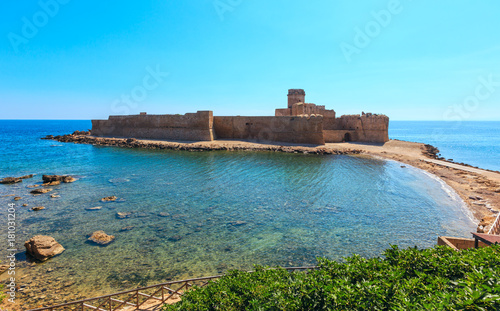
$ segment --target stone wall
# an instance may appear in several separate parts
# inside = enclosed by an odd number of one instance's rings
[[[292,104],[290,108],[280,108],[275,110],[275,116],[293,116],[310,115],[314,115],[318,114],[328,118],[335,118],[336,114],[334,110],[329,110],[325,109],[325,106],[317,105],[309,103],[304,103],[300,102]]]
[[[120,137],[150,139],[164,139],[194,141],[210,141],[214,140],[213,123],[213,111],[199,111],[196,113],[188,113],[184,115],[149,115],[145,114],[125,116],[111,116],[106,120],[92,120],[92,135],[100,137]]]
[[[389,118],[384,115],[364,114],[362,115],[345,115],[335,119],[326,119],[324,124],[325,136],[325,141],[328,143],[340,142],[345,140],[348,141],[367,142],[376,143],[383,143],[389,140],[388,134],[389,122]]]
[[[227,139],[283,142],[303,144],[312,144],[321,145],[325,143],[323,136],[323,116],[307,117],[289,117],[285,116],[277,117],[256,117],[234,116],[227,116],[225,117],[214,117],[214,130],[218,139]]]

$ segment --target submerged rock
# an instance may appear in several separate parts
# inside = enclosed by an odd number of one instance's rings
[[[176,235],[174,236],[173,236],[167,239],[170,241],[175,242],[176,242],[182,239],[182,236]]]
[[[136,227],[133,226],[127,226],[120,229],[121,232],[126,231],[132,230],[132,229]]]
[[[31,191],[30,193],[35,194],[43,194],[53,191],[53,189],[49,188],[43,188],[45,189],[41,188],[43,189],[36,189]]]
[[[103,202],[107,202],[116,201],[117,199],[117,197],[115,196],[108,196],[110,197],[105,197],[100,200]]]
[[[130,212],[118,212],[117,214],[117,218],[122,219],[128,218],[133,214]]]
[[[24,246],[25,246],[28,254],[40,261],[45,261],[50,258],[57,255],[62,253],[65,250],[63,246],[57,242],[54,238],[49,236],[38,235],[25,242]]]
[[[102,209],[102,206],[99,206],[95,207],[85,208],[85,210],[94,211],[94,210],[98,210]]]
[[[162,217],[169,217],[170,215],[170,214],[166,212],[163,212],[159,213],[159,216]]]
[[[229,223],[230,225],[235,226],[240,226],[245,225],[248,223],[245,221],[241,221],[237,220],[239,221],[233,221]]]
[[[115,236],[109,235],[104,232],[105,231],[100,230],[99,231],[95,231],[88,239],[88,240],[101,245],[106,245],[112,242],[115,238]]]

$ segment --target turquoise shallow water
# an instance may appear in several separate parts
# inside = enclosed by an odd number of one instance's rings
[[[232,268],[251,269],[253,264],[295,266],[314,264],[317,256],[339,259],[354,253],[369,257],[378,255],[390,245],[429,247],[435,244],[438,235],[468,236],[474,225],[465,212],[462,202],[439,181],[419,170],[409,167],[403,168],[399,163],[361,157],[290,154],[259,152],[193,152],[138,150],[70,144],[39,140],[41,136],[85,129],[91,126],[86,121],[0,121],[3,125],[0,133],[1,157],[0,161],[1,177],[34,173],[39,175],[20,184],[0,187],[0,196],[16,194],[24,198],[18,202],[18,246],[21,251],[23,241],[36,234],[51,235],[67,249],[64,253],[45,264],[27,268],[24,273],[44,276],[44,280],[71,277],[73,284],[65,289],[90,295],[175,279],[218,274]],[[41,174],[70,174],[79,178],[76,182],[52,187],[61,198],[52,198],[48,195],[32,196],[26,186],[41,182]],[[97,229],[116,236],[116,241],[104,248],[86,242],[86,237]],[[6,207],[13,197],[0,197],[2,219],[5,219]],[[45,210],[35,212],[19,205],[24,203],[34,206],[46,206]],[[118,202],[100,203],[100,198],[113,195],[119,198]],[[117,212],[131,212],[131,218],[118,219]],[[85,208],[102,206],[101,210],[89,211]],[[18,257],[20,262],[26,260],[20,250]],[[0,256],[6,256],[6,250],[1,248]],[[49,268],[55,269],[49,274],[43,274]],[[6,229],[1,225],[3,238]],[[123,227],[134,227],[123,232]]]

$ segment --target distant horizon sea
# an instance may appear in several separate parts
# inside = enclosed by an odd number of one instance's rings
[[[390,121],[389,132],[390,139],[396,139],[400,140],[430,144],[438,148],[444,158],[451,159],[456,162],[463,163],[489,170],[500,171],[500,121],[471,121],[455,122],[433,121]]]

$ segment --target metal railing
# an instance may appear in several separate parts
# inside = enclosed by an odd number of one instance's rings
[[[495,220],[495,221],[492,225],[489,231],[488,230],[488,234],[499,235],[500,233],[500,214],[499,212]]]
[[[119,311],[117,310],[130,311],[141,310],[140,308],[150,304],[147,302],[156,301],[155,306],[177,302],[184,293],[194,286],[203,287],[207,285],[213,280],[219,279],[222,275],[215,276],[189,279],[187,280],[175,281],[129,290],[107,295],[57,305],[28,310],[31,311],[84,311],[88,310],[107,311]],[[283,268],[289,271],[297,271],[318,269],[313,265],[312,267],[297,267]]]

